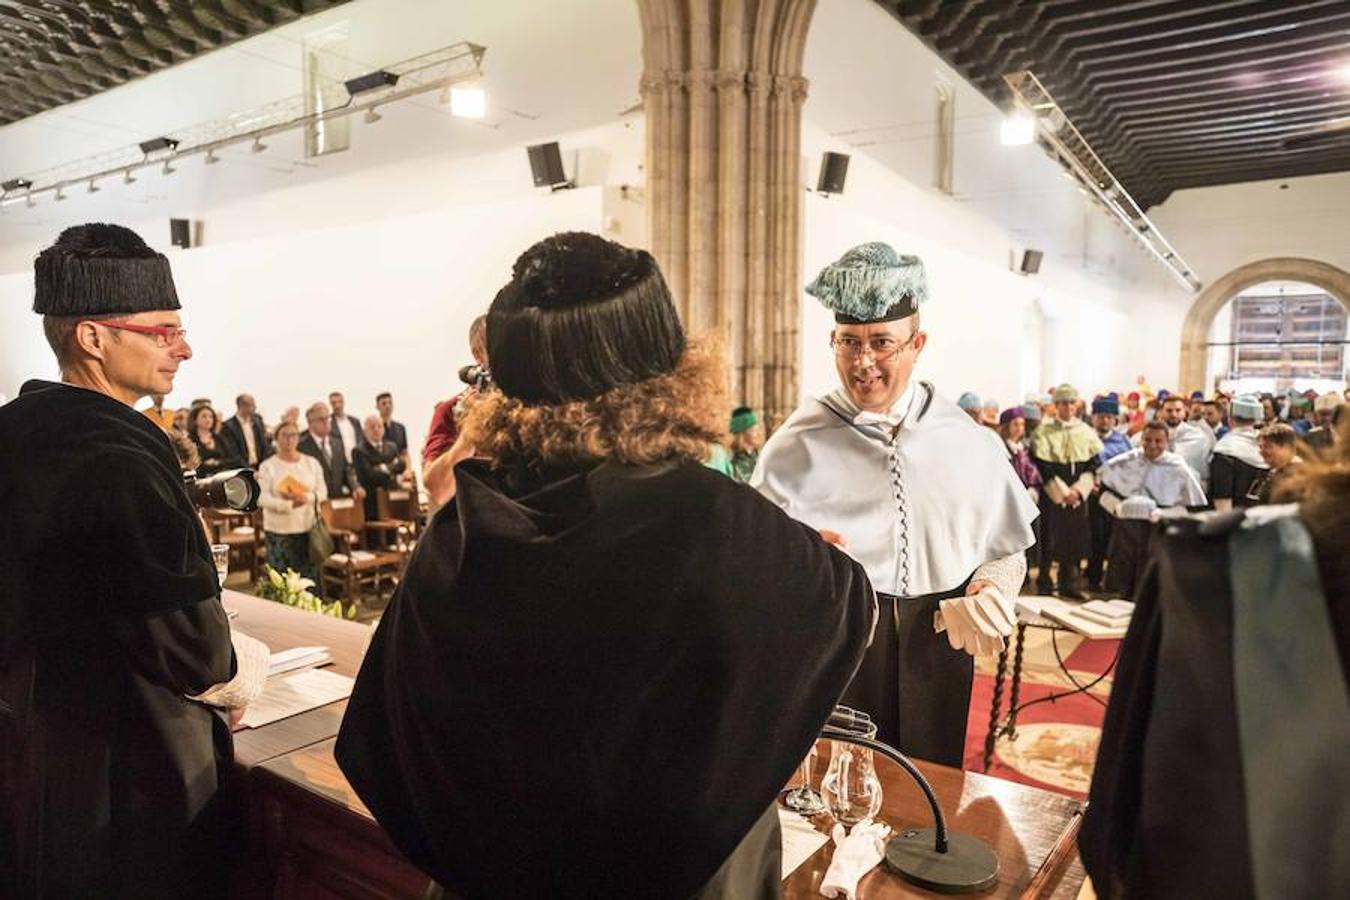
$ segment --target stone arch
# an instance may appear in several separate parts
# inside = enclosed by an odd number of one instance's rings
[[[1183,324],[1181,345],[1179,389],[1187,393],[1196,390],[1208,391],[1206,376],[1208,333],[1218,312],[1239,293],[1262,282],[1278,280],[1308,283],[1325,290],[1350,309],[1350,274],[1335,266],[1315,260],[1293,257],[1276,257],[1255,262],[1236,268],[1212,283],[1201,292],[1190,308]]]

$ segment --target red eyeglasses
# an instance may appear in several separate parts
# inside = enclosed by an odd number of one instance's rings
[[[186,339],[187,330],[176,326],[159,326],[143,325],[118,321],[97,321],[96,324],[115,329],[153,336],[157,347],[166,348]]]

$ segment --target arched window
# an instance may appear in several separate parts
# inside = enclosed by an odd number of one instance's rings
[[[1236,391],[1328,390],[1346,381],[1347,310],[1338,299],[1318,287],[1305,283],[1269,280],[1243,290],[1215,317],[1209,340],[1211,370]]]

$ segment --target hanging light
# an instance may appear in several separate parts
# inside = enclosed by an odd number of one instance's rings
[[[171,174],[177,170],[171,166],[170,159],[165,159],[162,168],[162,174],[167,175]]]
[[[262,152],[267,149],[267,145],[263,144],[260,137],[255,137],[251,152],[256,154]]]
[[[1034,119],[1022,112],[1014,112],[1005,117],[1000,127],[1000,141],[1003,146],[1017,146],[1030,144],[1034,139],[1036,127]]]
[[[214,148],[207,152],[204,162],[205,165],[210,165],[220,162],[219,158],[215,154]]]
[[[375,107],[372,107],[365,112],[364,121],[368,124],[372,124],[381,120],[382,116],[377,112]]]
[[[91,194],[97,192],[101,190],[96,184],[95,180],[91,178],[88,184],[87,192]]]
[[[127,168],[124,172],[123,183],[128,185],[138,181],[132,174],[131,168]]]
[[[65,198],[63,191],[64,190],[63,186],[60,186],[56,189],[55,198],[58,201],[63,201]]]
[[[33,208],[36,204],[32,197],[31,190],[25,196],[25,203],[28,208]]]
[[[452,116],[470,119],[482,119],[486,113],[486,97],[485,92],[482,88],[474,87],[451,87],[450,92],[450,110]]]

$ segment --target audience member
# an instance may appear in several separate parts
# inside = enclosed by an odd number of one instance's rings
[[[1334,391],[1329,391],[1318,397],[1314,404],[1314,424],[1303,437],[1307,446],[1315,450],[1327,450],[1338,440],[1339,425],[1344,418],[1345,405],[1340,394]]]
[[[1261,456],[1269,468],[1251,488],[1257,499],[1257,504],[1268,504],[1272,502],[1272,495],[1284,481],[1297,474],[1304,461],[1297,454],[1297,433],[1288,423],[1276,422],[1263,429],[1258,435],[1258,445]]]
[[[172,427],[174,431],[186,435],[190,429],[191,410],[188,407],[174,409]]]
[[[732,414],[729,429],[731,435],[730,444],[731,458],[730,463],[731,477],[738,482],[748,482],[758,461],[760,451],[765,441],[765,428],[754,410],[749,407],[742,406],[735,409]]]
[[[1106,589],[1132,598],[1148,560],[1148,544],[1154,521],[1167,511],[1177,513],[1205,505],[1206,499],[1198,479],[1180,455],[1168,449],[1168,428],[1161,422],[1151,422],[1143,428],[1141,446],[1116,457],[1104,465],[1099,472],[1102,490],[1101,507],[1104,513],[1115,517],[1110,538],[1106,578]]]
[[[243,460],[246,465],[256,469],[259,464],[275,451],[269,442],[261,417],[256,414],[256,404],[252,396],[246,393],[236,396],[236,414],[225,421],[221,428],[221,436],[232,445],[234,455]]]
[[[1187,406],[1180,396],[1169,396],[1163,402],[1157,417],[1169,430],[1171,444],[1170,449],[1179,454],[1196,475],[1202,485],[1206,485],[1209,478],[1209,458],[1215,442],[1213,434],[1200,425],[1186,420]]]
[[[1030,454],[1028,436],[1026,432],[1026,418],[1029,410],[1034,410],[1038,417],[1041,411],[1038,405],[1031,404],[1026,407],[1013,407],[1003,411],[1000,417],[998,430],[1004,441],[1014,470],[1034,503],[1039,503],[1042,478]],[[1028,568],[1041,566],[1041,521],[1039,515],[1031,524],[1036,543],[1025,551]]]
[[[352,496],[364,500],[365,493],[358,483],[354,469],[349,465],[341,436],[333,430],[329,408],[321,402],[316,402],[305,412],[309,429],[300,437],[298,449],[318,461],[324,475],[328,498]]]
[[[298,430],[299,426],[301,411],[298,406],[290,406],[285,409],[280,418],[282,422],[289,422],[296,425]]]
[[[166,432],[173,430],[176,413],[172,410],[164,407],[165,395],[161,394],[151,394],[152,405],[142,410],[144,415]]]
[[[978,425],[981,421],[983,403],[978,395],[972,392],[965,392],[957,399],[957,406],[975,421]]]
[[[365,492],[365,512],[367,519],[379,518],[377,489],[395,490],[403,483],[406,470],[406,463],[395,445],[385,437],[383,421],[377,413],[367,417],[363,425],[364,441],[353,452],[353,464],[359,482]]]
[[[409,462],[407,433],[405,426],[392,418],[394,408],[394,404],[391,392],[386,391],[376,395],[376,407],[384,429],[384,438],[394,444],[405,463]]]
[[[294,423],[283,420],[276,428],[276,452],[264,460],[258,470],[267,558],[272,568],[282,573],[289,569],[319,583],[318,571],[309,551],[309,535],[318,514],[317,505],[329,497],[324,471],[318,459],[299,452],[300,432]]]
[[[1237,396],[1230,404],[1231,429],[1216,442],[1210,462],[1210,496],[1217,510],[1226,511],[1233,508],[1255,505],[1259,499],[1253,487],[1259,483],[1269,468],[1258,447],[1256,425],[1264,416],[1260,401],[1251,394]]]
[[[1090,538],[1090,546],[1086,571],[1088,590],[1101,591],[1103,583],[1103,572],[1113,524],[1112,516],[1101,507],[1101,488],[1098,482],[1088,499]],[[1129,438],[1117,429],[1119,418],[1119,402],[1108,397],[1100,397],[1093,400],[1091,409],[1093,426],[1103,446],[1097,457],[1099,466],[1132,449]]]
[[[431,504],[436,507],[448,502],[455,489],[453,469],[457,463],[472,456],[475,450],[459,441],[461,423],[479,392],[476,383],[436,406],[422,452],[423,479]],[[481,315],[472,321],[468,335],[471,354],[480,372],[486,373],[489,368],[487,341],[487,315]]]
[[[997,401],[987,399],[983,403],[978,421],[979,423],[996,431],[998,430],[1000,412]]]
[[[331,419],[332,429],[341,439],[345,461],[350,465],[352,461],[352,453],[356,446],[365,440],[363,431],[360,421],[355,417],[345,412],[345,396],[340,392],[334,391],[329,394],[328,399],[332,410]]]
[[[197,471],[199,475],[210,475],[220,471],[241,467],[244,463],[236,454],[232,442],[218,434],[219,427],[217,413],[208,405],[201,405],[193,411],[189,436],[197,447],[200,460],[200,464]]]
[[[1102,445],[1093,428],[1071,414],[1080,396],[1073,386],[1064,383],[1053,394],[1057,418],[1041,424],[1033,437],[1032,454],[1044,482],[1040,501],[1043,545],[1037,581],[1038,591],[1046,595],[1051,591],[1050,562],[1057,563],[1057,593],[1063,598],[1086,599],[1081,584],[1080,565],[1090,551],[1090,528],[1086,501],[1095,484],[1093,474]]]

